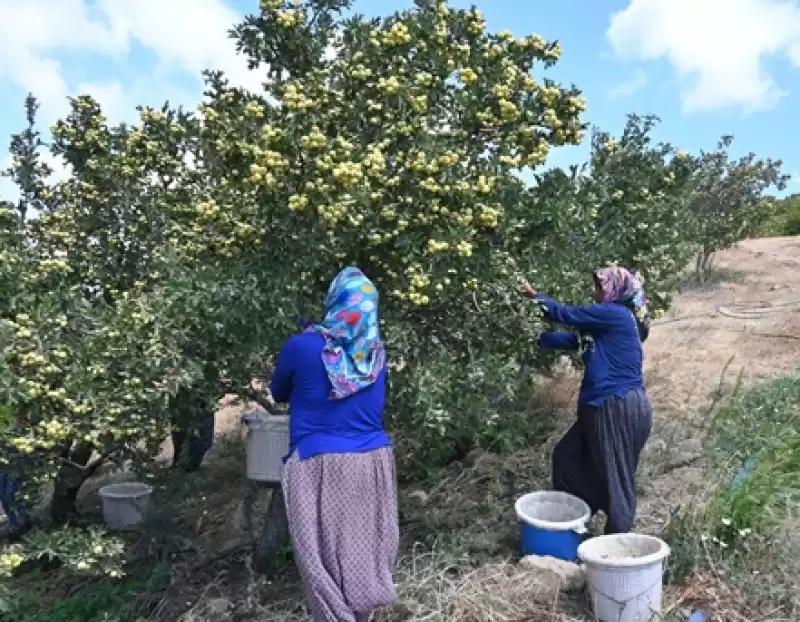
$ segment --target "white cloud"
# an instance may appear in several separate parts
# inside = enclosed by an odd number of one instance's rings
[[[771,108],[785,93],[765,69],[764,62],[768,57],[781,56],[800,68],[800,6],[796,0],[631,0],[626,8],[612,16],[607,36],[616,53],[640,60],[666,59],[673,65],[682,80],[682,98],[685,111],[708,110],[737,106],[751,110]]]
[[[0,82],[17,87],[22,93],[33,92],[41,104],[39,120],[43,129],[68,111],[67,96],[89,93],[100,102],[107,117],[113,122],[136,120],[136,104],[159,105],[168,99],[173,104],[193,105],[201,99],[201,70],[222,69],[232,83],[251,89],[260,89],[264,72],[247,70],[246,59],[236,53],[235,43],[228,35],[228,30],[243,17],[224,0],[80,0],[0,0]],[[114,76],[92,74],[92,58],[131,62],[130,53],[138,47],[154,57],[145,67],[135,66],[134,79],[121,80]],[[0,109],[14,132],[23,128],[22,94],[18,101],[10,102]],[[71,62],[71,55],[80,55],[80,69],[85,79],[70,82],[65,63]],[[63,164],[44,152],[43,157],[54,169],[54,178],[59,179],[68,173]],[[15,198],[17,193],[8,180],[0,178],[0,198]],[[10,158],[0,151],[0,170],[10,165]]]
[[[67,95],[88,92],[108,106],[113,121],[116,115],[127,116],[136,102],[129,98],[130,89],[118,82],[68,84],[60,58],[69,53],[93,54],[114,59],[124,59],[136,43],[156,57],[153,75],[177,71],[199,78],[202,70],[207,68],[224,70],[233,83],[250,88],[258,88],[262,79],[259,72],[247,70],[246,59],[236,54],[234,43],[226,33],[242,16],[222,0],[171,0],[164,2],[151,0],[0,0],[0,81],[5,80],[25,91],[32,91],[42,103],[43,118],[47,123],[65,112]]]
[[[221,0],[170,0],[166,2],[159,0],[98,0],[99,7],[110,24],[110,30],[124,34],[126,40],[134,40],[155,53],[162,66],[198,74],[205,69],[223,69],[233,83],[257,90],[264,78],[256,71],[248,70],[245,58],[236,53],[234,41],[228,37],[228,30],[243,17]]]
[[[613,88],[610,94],[613,99],[626,99],[631,97],[646,87],[648,82],[648,78],[644,71],[639,68],[630,79],[620,84]]]
[[[127,110],[126,107],[128,103],[123,86],[118,82],[99,83],[87,82],[82,82],[76,87],[75,92],[82,94],[91,94],[94,99],[98,102],[107,118],[118,120],[125,120],[132,110]]]

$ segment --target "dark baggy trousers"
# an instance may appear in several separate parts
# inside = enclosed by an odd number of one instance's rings
[[[22,480],[3,468],[0,472],[0,505],[7,518],[7,529],[8,535],[13,536],[17,534],[21,534],[29,529],[31,522],[24,505],[18,498],[18,494],[22,486]]]
[[[26,510],[24,503],[18,498],[23,482],[19,475],[6,468],[0,468],[0,505],[7,518],[7,522],[4,536],[13,538],[22,535],[31,528],[31,519]],[[18,455],[17,451],[4,442],[0,447],[0,454],[11,463]]]
[[[635,476],[641,452],[649,437],[652,425],[652,408],[644,390],[634,390],[622,398],[610,397],[599,407],[579,405],[578,419],[556,446],[553,456],[552,467],[553,488],[579,497],[589,505],[593,514],[602,511],[608,516],[605,530],[606,534],[627,533],[633,528],[637,504]]]
[[[199,411],[189,428],[178,427],[177,422],[173,422],[173,427],[171,434],[174,450],[173,466],[182,466],[188,471],[194,471],[200,468],[205,455],[213,445],[215,424],[215,414],[212,408],[208,407]]]

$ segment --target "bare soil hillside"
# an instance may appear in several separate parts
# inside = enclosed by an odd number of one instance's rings
[[[722,372],[726,370],[723,389],[741,373],[743,381],[750,383],[781,375],[796,369],[800,363],[800,237],[763,239],[746,241],[718,255],[714,282],[679,295],[668,317],[657,323],[647,347],[646,373],[652,380],[649,389],[654,402],[668,410],[701,407],[716,398]]]

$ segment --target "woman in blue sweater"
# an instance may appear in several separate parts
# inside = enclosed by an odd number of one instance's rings
[[[394,453],[383,425],[386,383],[386,354],[378,327],[378,291],[357,267],[343,269],[331,284],[326,298],[324,319],[289,339],[280,352],[270,388],[275,401],[290,403],[290,453],[284,465],[283,486],[295,560],[301,575],[314,622],[358,622],[369,619],[370,612],[394,602],[395,594],[393,576],[399,542],[399,533]]]
[[[584,306],[566,306],[535,292],[526,283],[526,293],[540,302],[549,320],[573,328],[577,332],[545,332],[540,336],[539,345],[544,349],[580,351],[585,367],[584,377],[580,388],[577,420],[555,448],[552,463],[552,482],[555,489],[573,494],[583,499],[595,513],[601,510],[608,516],[605,530],[608,534],[629,532],[634,524],[637,502],[635,477],[640,455],[650,435],[652,423],[652,409],[643,384],[643,343],[649,335],[649,319],[643,285],[638,275],[620,267],[609,267],[594,273],[595,304]]]

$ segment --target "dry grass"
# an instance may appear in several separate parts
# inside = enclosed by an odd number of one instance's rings
[[[570,604],[564,606],[557,581],[545,574],[533,573],[518,565],[507,561],[492,562],[474,568],[464,558],[454,558],[450,552],[441,549],[425,550],[420,546],[415,546],[410,554],[400,560],[398,571],[398,597],[393,607],[376,613],[372,622],[449,622],[455,620],[466,622],[553,621],[571,622],[585,619],[585,610]],[[280,622],[305,622],[308,616],[291,603],[280,603],[262,610],[260,620]]]
[[[688,585],[680,588],[680,602],[688,605],[682,611],[701,610],[706,614],[708,622],[795,622],[800,619],[800,605],[796,601],[793,606],[788,608],[782,604],[775,604],[772,584],[775,580],[774,573],[776,568],[771,565],[769,576],[762,576],[752,571],[740,575],[721,574],[712,570],[702,572],[694,575]],[[797,581],[797,567],[790,567],[792,574],[788,579],[790,583],[782,585],[796,589]],[[753,595],[759,592],[769,600],[763,600]]]
[[[559,606],[559,583],[547,574],[535,573],[511,562],[505,561],[492,562],[473,568],[457,560],[449,561],[447,555],[435,550],[428,553],[416,551],[400,563],[398,600],[392,610],[376,615],[376,622],[393,622],[403,620],[425,620],[433,622],[443,622],[449,620],[462,620],[466,622],[499,622],[513,620],[557,620],[580,619],[565,617]]]
[[[403,494],[404,555],[400,562],[397,579],[399,597],[394,607],[377,615],[377,622],[424,621],[573,621],[588,619],[584,595],[561,594],[550,577],[517,566],[509,557],[516,553],[518,534],[512,503],[521,493],[547,486],[549,450],[523,451],[504,457],[476,451],[461,462],[451,466],[434,488],[426,492],[423,504],[407,489]],[[229,528],[228,539],[238,538],[240,547],[224,558],[209,561],[210,550],[193,563],[185,562],[174,569],[174,584],[153,619],[167,620],[179,610],[186,621],[235,619],[292,622],[308,619],[291,573],[271,585],[251,573],[247,535]],[[220,520],[207,519],[210,526],[230,515],[230,506],[208,504],[206,511]],[[653,526],[644,530],[660,534],[660,523],[644,513],[640,522]],[[219,468],[217,461],[209,465],[208,474]],[[212,540],[203,536],[202,540],[212,546]],[[651,499],[651,493],[645,492],[644,499]]]

